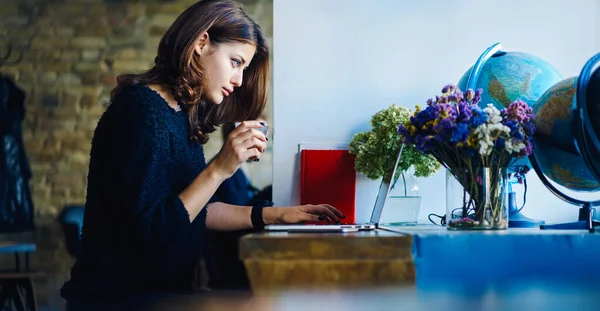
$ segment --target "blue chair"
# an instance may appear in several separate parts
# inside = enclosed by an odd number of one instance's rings
[[[59,222],[64,232],[67,250],[70,254],[76,258],[79,256],[81,247],[81,236],[84,214],[84,209],[85,209],[83,205],[69,205],[65,206],[63,210],[59,216]]]

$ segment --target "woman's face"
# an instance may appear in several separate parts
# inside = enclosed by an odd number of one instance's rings
[[[250,63],[255,53],[256,49],[254,45],[246,43],[222,43],[218,45],[211,45],[208,39],[203,41],[201,37],[195,51],[200,57],[200,61],[205,71],[206,83],[207,90],[205,92],[204,99],[215,104],[220,104],[226,96],[229,96],[236,88],[241,86],[243,81],[243,73]]]

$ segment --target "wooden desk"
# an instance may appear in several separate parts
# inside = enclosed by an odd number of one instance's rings
[[[268,232],[247,235],[240,239],[240,257],[244,262],[253,291],[283,288],[319,288],[328,287],[343,288],[381,286],[392,286],[415,285],[415,267],[411,256],[412,239],[410,235],[379,230],[354,233],[302,233]]]

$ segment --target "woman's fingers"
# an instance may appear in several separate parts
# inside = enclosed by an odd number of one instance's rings
[[[248,149],[246,150],[244,158],[247,160],[259,161],[256,159],[259,159],[262,152],[260,151],[256,148],[251,148],[253,149]]]
[[[262,125],[261,122],[257,121],[244,121],[238,126],[233,130],[231,131],[230,136],[231,137],[235,137],[245,132],[250,129],[263,127],[263,123]]]
[[[259,121],[246,121],[243,122],[231,132],[228,138],[234,150],[236,150],[238,157],[241,161],[251,160],[258,161],[260,154],[266,151],[266,144],[267,138],[262,132],[256,129],[263,126]]]
[[[334,213],[340,218],[344,218],[347,217],[337,209],[334,207],[330,205],[326,204],[320,204],[320,205],[325,207],[332,211]]]
[[[309,213],[301,212],[301,217],[302,219],[298,222],[314,222],[325,221],[328,223],[338,223],[324,214],[319,215],[317,214],[313,214]]]
[[[330,221],[335,223],[339,223],[339,217],[330,209],[324,205],[309,205],[307,208],[306,212],[313,214],[319,215],[323,215],[330,219]]]
[[[308,213],[302,213],[302,215],[303,219],[299,222],[316,222],[320,221],[324,219],[322,216]]]
[[[244,132],[243,132],[236,136],[231,138],[231,142],[232,141],[234,145],[239,145],[245,143],[245,141],[253,137],[258,139],[266,143],[267,139],[263,133],[255,129],[250,129]]]
[[[266,149],[266,142],[261,140],[255,136],[254,136],[245,140],[243,144],[244,148],[247,149],[257,148],[261,153],[265,151]]]

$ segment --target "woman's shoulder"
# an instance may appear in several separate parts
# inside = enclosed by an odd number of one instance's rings
[[[169,126],[167,121],[165,108],[166,104],[160,95],[153,90],[143,85],[125,85],[118,90],[114,95],[109,105],[98,123],[98,127],[103,128],[108,128],[109,133],[118,127],[121,131],[130,132],[133,128],[135,132],[141,131],[144,135],[163,136],[165,131]]]
[[[154,112],[164,111],[165,106],[167,105],[158,93],[147,86],[139,84],[135,84],[122,86],[114,96],[111,101],[109,108],[113,107],[113,109],[132,109],[140,112],[147,111],[156,111]]]

